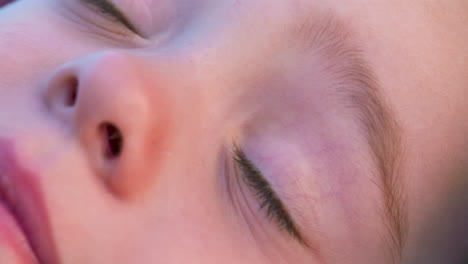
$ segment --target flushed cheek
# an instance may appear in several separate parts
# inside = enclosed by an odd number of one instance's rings
[[[140,237],[138,246],[134,250],[139,254],[134,254],[131,263],[152,263],[156,261],[163,263],[190,263],[194,261],[198,263],[267,263],[259,255],[249,238],[246,231],[236,224],[235,218],[229,217],[221,206],[216,204],[212,199],[207,197],[202,203],[196,199],[186,199],[184,208],[171,208],[170,212],[160,214],[165,210],[161,204],[155,204],[161,213],[139,219],[146,219],[145,224],[132,234]],[[178,202],[169,202],[173,206],[177,206]]]
[[[45,75],[45,71],[52,69],[54,60],[63,48],[55,47],[50,43],[62,43],[62,38],[54,38],[54,35],[40,28],[40,26],[32,27],[33,23],[3,20],[0,17],[0,55],[1,59],[0,70],[2,77],[0,80],[0,89],[13,88],[17,90],[22,87],[36,88],[39,82]],[[25,14],[26,17],[34,14]],[[48,36],[47,40],[42,36]],[[33,79],[35,83],[32,86]]]
[[[1,60],[0,69],[2,76],[0,80],[0,88],[13,87],[17,90],[22,86],[28,89],[36,89],[48,75],[61,65],[84,54],[88,54],[103,48],[95,39],[91,39],[89,34],[84,34],[83,30],[78,28],[75,22],[68,17],[63,17],[65,10],[51,7],[56,1],[19,1],[0,11],[0,56]]]
[[[35,60],[31,60],[31,58],[35,58],[43,52],[39,47],[41,43],[37,41],[32,41],[29,31],[25,30],[22,26],[16,25],[4,25],[0,21],[0,57],[2,58],[2,62],[0,65],[0,72],[2,73],[2,77],[0,81],[0,86],[5,87],[17,86],[23,79],[29,79],[40,69]],[[32,64],[37,67],[30,68],[25,66],[30,66]],[[25,72],[25,68],[30,70]]]

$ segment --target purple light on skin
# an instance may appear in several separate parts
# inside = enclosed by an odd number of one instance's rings
[[[0,0],[0,8],[14,1],[15,0]]]

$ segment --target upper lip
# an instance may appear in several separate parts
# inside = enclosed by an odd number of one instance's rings
[[[0,192],[3,199],[23,231],[31,247],[39,262],[43,264],[58,264],[58,258],[56,253],[46,209],[44,205],[43,198],[39,183],[39,178],[31,171],[21,166],[17,157],[14,144],[11,140],[0,138]]]

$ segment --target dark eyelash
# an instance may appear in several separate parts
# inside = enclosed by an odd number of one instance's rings
[[[120,9],[117,8],[113,3],[108,0],[80,0],[87,4],[92,5],[101,13],[119,22],[135,33],[139,34],[138,33],[138,32],[134,25],[130,22]]]
[[[259,201],[261,210],[266,210],[266,214],[269,219],[274,219],[281,229],[286,231],[294,238],[302,244],[303,240],[295,225],[286,209],[270,185],[256,166],[250,161],[242,150],[237,146],[235,146],[233,151],[234,159],[242,171],[246,183],[255,193],[255,195]]]

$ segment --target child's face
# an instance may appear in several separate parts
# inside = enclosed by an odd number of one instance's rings
[[[216,0],[113,0],[113,7],[104,0],[21,0],[0,10],[0,191],[14,213],[0,210],[0,263],[34,263],[24,240],[43,264],[264,263],[392,263],[401,254],[405,263],[454,263],[461,258],[467,209],[466,186],[468,133],[467,74],[467,1],[408,1]]]

